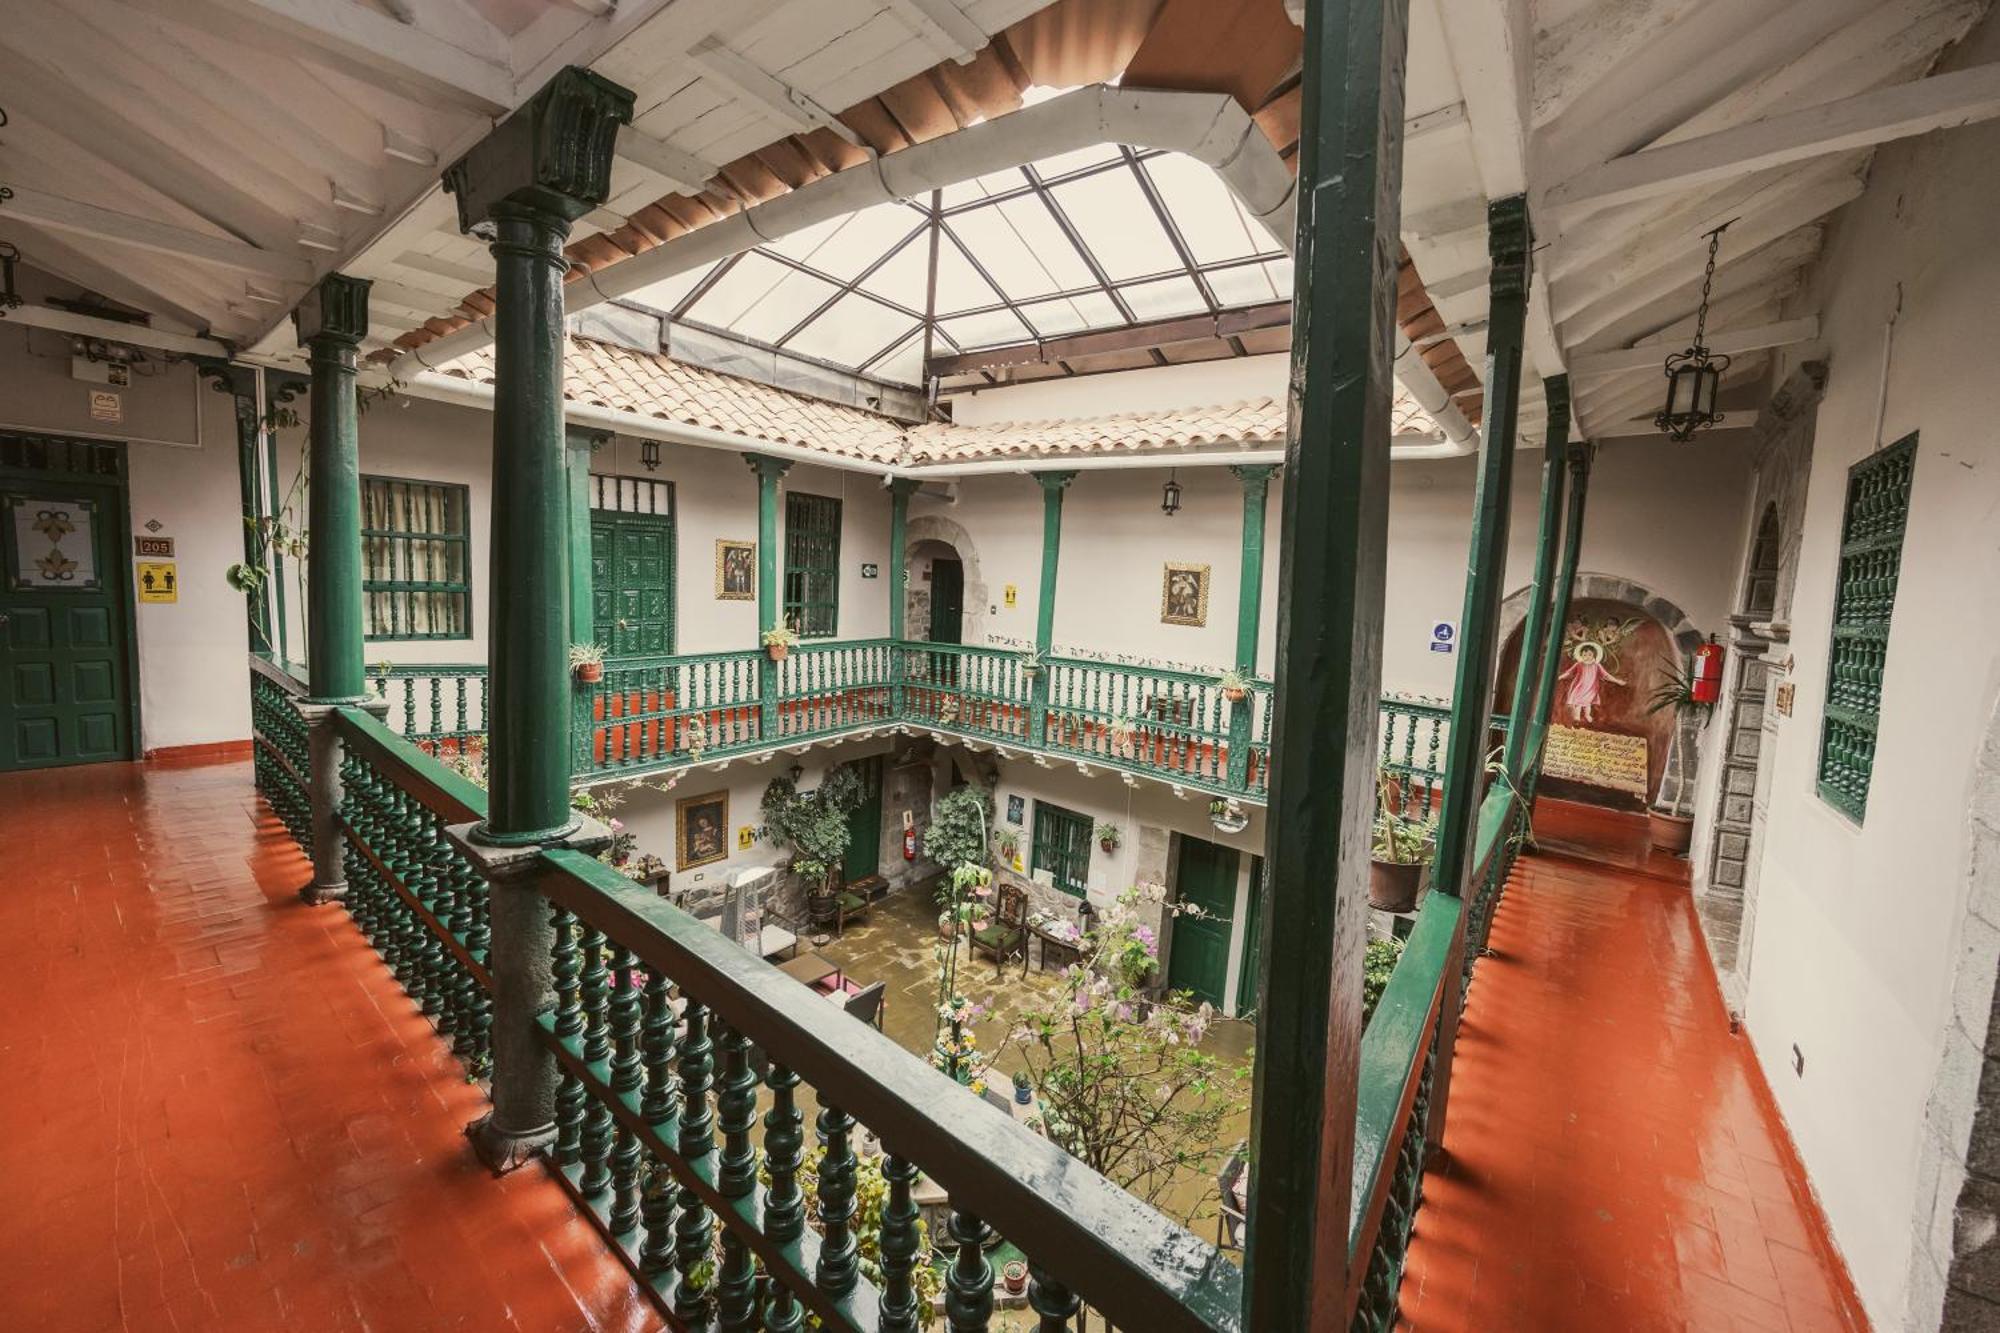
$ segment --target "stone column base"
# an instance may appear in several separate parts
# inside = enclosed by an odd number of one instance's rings
[[[359,707],[382,721],[389,711],[386,699],[350,704],[319,703],[301,700],[294,703],[308,730],[308,782],[313,843],[313,877],[299,892],[300,899],[309,905],[340,901],[347,895],[343,849],[344,839],[340,811],[343,791],[340,775],[343,753],[333,714],[341,707]]]

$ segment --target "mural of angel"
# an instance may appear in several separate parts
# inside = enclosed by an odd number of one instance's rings
[[[1587,724],[1593,723],[1607,683],[1625,687],[1629,682],[1615,673],[1620,644],[1638,628],[1640,622],[1637,618],[1621,620],[1608,616],[1594,619],[1586,616],[1570,621],[1565,628],[1565,653],[1572,659],[1559,675],[1558,681],[1569,681],[1563,702],[1571,722]]]

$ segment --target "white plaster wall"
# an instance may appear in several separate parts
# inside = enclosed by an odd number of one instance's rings
[[[1877,155],[1867,191],[1834,226],[1819,280],[1798,307],[1820,310],[1831,369],[1818,420],[1793,616],[1796,710],[1780,727],[1746,1010],[1749,1031],[1876,1326],[1902,1326],[1913,1211],[1920,1209],[1916,1147],[1949,1016],[1953,965],[1964,929],[1967,798],[1984,712],[2000,686],[2000,585],[1993,577],[2000,540],[2000,461],[1990,401],[1995,357],[1981,330],[2000,301],[2000,256],[1990,242],[2000,188],[1990,166],[2000,152],[2000,127],[1990,123],[1889,146]],[[1884,443],[1921,430],[1898,600],[1892,625],[1868,815],[1859,828],[1819,800],[1814,790],[1845,471],[1877,446],[1877,409]],[[1962,68],[2000,59],[2000,30],[1989,20],[1946,64]],[[1881,376],[1887,321],[1900,305],[1885,385]],[[1804,1053],[1804,1075],[1792,1073],[1792,1047]]]

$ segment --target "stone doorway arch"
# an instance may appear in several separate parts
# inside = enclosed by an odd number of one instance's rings
[[[930,582],[925,576],[931,560],[943,555],[958,559],[964,571],[962,642],[971,645],[985,643],[989,590],[982,572],[977,549],[965,527],[952,519],[941,515],[926,515],[911,518],[907,525],[905,550],[894,554],[905,562],[905,633],[912,641],[927,639],[931,608]]]

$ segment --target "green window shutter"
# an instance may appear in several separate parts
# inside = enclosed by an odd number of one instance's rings
[[[1818,771],[1818,791],[1822,798],[1858,822],[1864,818],[1875,752],[1890,625],[1900,573],[1917,437],[1913,434],[1853,466],[1848,475]]]
[[[468,639],[471,635],[471,587],[469,553],[469,491],[462,485],[365,475],[361,479],[365,633],[370,640],[417,640]]]
[[[837,632],[841,522],[841,499],[789,491],[786,496],[784,595],[783,615],[801,638],[831,637]]]
[[[1090,863],[1092,822],[1088,817],[1044,801],[1036,800],[1030,871],[1049,870],[1057,888],[1079,897],[1085,894]]]

